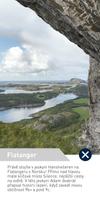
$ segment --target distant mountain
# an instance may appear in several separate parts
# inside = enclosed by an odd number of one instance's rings
[[[69,80],[69,83],[72,84],[86,84],[88,83],[84,80],[77,78],[73,78]]]

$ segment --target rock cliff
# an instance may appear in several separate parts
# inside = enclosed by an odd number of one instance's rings
[[[48,23],[55,29],[66,36],[69,40],[76,44],[81,48],[88,54],[90,55],[90,64],[89,81],[89,85],[90,107],[90,119],[89,124],[86,131],[87,138],[88,138],[90,142],[90,146],[93,150],[95,152],[99,152],[100,154],[100,63],[99,65],[100,59],[100,0],[45,0],[16,0],[21,4],[34,10],[42,19]]]

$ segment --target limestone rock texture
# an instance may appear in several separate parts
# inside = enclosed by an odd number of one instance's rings
[[[89,85],[90,107],[90,118],[88,126],[86,132],[87,137],[89,140],[90,146],[92,150],[96,153],[100,153],[100,0],[16,0],[23,5],[23,6],[28,7],[35,11],[38,15],[40,17],[46,22],[50,24],[54,29],[58,31],[64,35],[71,41],[76,44],[88,54],[90,55],[90,62],[89,81]]]

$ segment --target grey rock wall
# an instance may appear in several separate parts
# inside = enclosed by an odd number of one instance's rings
[[[98,0],[48,0],[16,0],[25,6],[27,6],[34,10],[43,20],[50,24],[53,28],[57,30],[63,34],[70,40],[76,44],[80,47],[87,53],[97,60],[100,61],[100,1]]]
[[[98,153],[99,152],[100,154],[100,63],[94,59],[92,58],[90,59],[90,63],[89,80],[89,88],[90,104],[90,116],[88,128],[86,134],[90,136],[90,147],[92,147],[93,151]]]

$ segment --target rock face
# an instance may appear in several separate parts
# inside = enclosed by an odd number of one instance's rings
[[[100,59],[100,0],[45,0],[17,0],[18,2],[27,7],[29,7],[35,11],[42,19],[48,23],[55,29],[66,36],[68,39],[76,44],[86,52],[86,53],[90,55],[90,62],[89,83],[90,107],[90,117],[89,128],[87,128],[87,131],[88,137],[92,138],[91,139],[91,145],[94,151],[100,153],[100,63],[99,65]]]
[[[89,88],[90,104],[90,117],[89,124],[87,132],[87,135],[90,135],[90,143],[91,141],[90,147],[92,144],[92,147],[95,153],[96,152],[100,152],[100,63],[94,59],[92,57],[90,60],[90,64],[89,81]]]
[[[97,60],[100,61],[100,1],[98,0],[48,0],[16,0],[25,6],[27,6],[36,11],[36,13],[54,28],[63,34],[69,39],[80,47],[87,53],[89,54]]]

